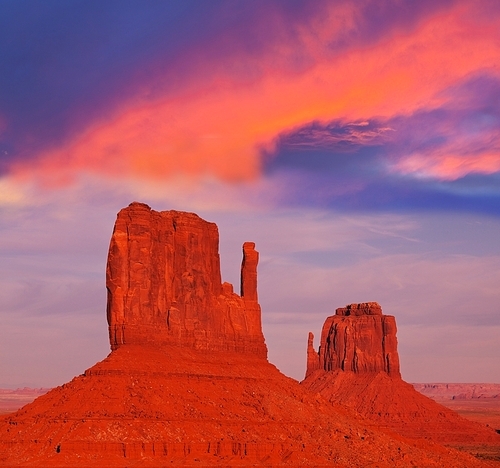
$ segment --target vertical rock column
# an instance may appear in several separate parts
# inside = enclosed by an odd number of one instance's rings
[[[257,266],[259,258],[259,254],[255,249],[255,243],[251,242],[245,242],[243,245],[243,258],[241,268],[241,285],[240,296],[246,301],[258,303],[257,288]]]
[[[241,266],[240,289],[240,295],[243,301],[245,309],[245,319],[246,325],[251,335],[258,335],[262,333],[261,310],[258,300],[257,285],[257,269],[259,258],[259,254],[255,249],[255,242],[245,242],[243,245],[243,257]]]
[[[318,352],[315,351],[314,346],[314,334],[310,331],[308,337],[307,353],[307,357],[306,376],[307,377],[316,370],[319,369],[319,359]]]

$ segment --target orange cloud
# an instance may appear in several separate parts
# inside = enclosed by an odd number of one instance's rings
[[[474,173],[491,174],[500,171],[500,152],[495,153],[484,153],[468,157],[462,155],[452,154],[412,155],[404,159],[394,166],[392,170],[405,174],[413,174],[422,177],[438,178],[444,180],[455,180],[470,173]]]
[[[314,120],[327,122],[336,119],[358,120],[412,113],[418,108],[440,106],[439,92],[478,70],[487,70],[491,74],[499,75],[500,44],[497,38],[500,22],[497,17],[471,21],[473,3],[432,16],[410,33],[400,31],[382,41],[335,54],[327,47],[339,32],[339,28],[352,20],[353,9],[334,10],[298,33],[300,42],[306,49],[312,65],[299,72],[284,71],[275,65],[279,53],[279,46],[262,58],[260,68],[270,70],[250,83],[236,82],[223,72],[225,62],[214,64],[219,76],[204,88],[200,79],[198,91],[159,98],[149,103],[125,102],[113,120],[97,122],[64,145],[38,155],[35,161],[20,163],[13,168],[15,174],[41,178],[48,184],[65,183],[73,174],[84,171],[151,178],[163,178],[179,173],[196,176],[209,174],[220,179],[233,181],[253,179],[261,173],[260,152],[264,147],[271,151],[277,136]],[[433,173],[438,177],[457,171],[488,171],[498,166],[496,156],[491,155],[481,160],[458,163],[450,157],[433,166]],[[418,157],[399,169],[411,172],[421,168]],[[200,61],[196,72],[202,77],[204,68],[211,65]],[[249,58],[243,55],[238,59],[244,61]],[[283,51],[288,43],[282,42]]]
[[[442,143],[432,148],[427,148],[425,152],[417,151],[408,153],[401,158],[396,155],[397,161],[391,166],[390,170],[405,174],[412,174],[418,177],[433,178],[444,180],[455,180],[470,173],[483,174],[492,174],[500,171],[500,136],[496,127],[484,128],[479,131],[474,127],[474,122],[472,122],[472,128],[467,129],[467,125],[462,124],[459,130],[453,127],[457,123],[444,121],[440,123],[437,133],[446,137]]]

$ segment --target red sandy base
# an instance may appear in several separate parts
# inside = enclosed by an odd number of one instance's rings
[[[380,432],[348,409],[336,408],[318,395],[308,391],[292,379],[286,377],[264,359],[228,353],[204,353],[177,347],[166,347],[161,350],[132,346],[120,348],[103,361],[63,386],[52,390],[18,412],[0,418],[0,466],[270,466],[403,467],[412,466],[465,468],[487,466],[472,456],[423,440],[409,440],[397,435]]]

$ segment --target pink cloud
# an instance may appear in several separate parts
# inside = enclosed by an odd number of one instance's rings
[[[328,47],[347,29],[355,27],[355,5],[333,6],[302,27],[297,27],[293,42],[285,36],[258,57],[248,53],[222,58],[216,63],[209,63],[196,54],[188,58],[198,60],[192,67],[197,78],[190,80],[189,87],[175,94],[166,94],[148,102],[126,99],[113,118],[93,123],[65,144],[40,153],[31,162],[20,162],[12,167],[13,173],[21,177],[35,177],[50,186],[67,183],[79,172],[96,172],[118,177],[127,176],[160,180],[179,173],[197,177],[209,174],[219,179],[230,181],[253,180],[261,173],[261,149],[272,151],[278,135],[313,121],[326,122],[337,119],[357,121],[378,117],[388,118],[397,114],[409,114],[420,108],[437,107],[444,101],[439,92],[478,70],[488,70],[490,74],[499,76],[500,43],[497,39],[500,22],[499,16],[478,16],[478,4],[468,2],[430,16],[409,32],[399,30],[380,41],[337,52]],[[427,168],[432,173],[455,177],[471,171],[492,171],[499,166],[495,152],[461,162],[449,154],[441,157],[437,163],[414,156],[395,169],[405,172],[417,172]],[[299,43],[307,65],[294,70],[280,64],[280,57],[288,56]],[[254,65],[264,72],[247,81],[235,78],[232,66],[235,59],[249,69]],[[207,86],[202,79],[205,74],[211,78]]]
[[[455,180],[471,173],[486,174],[491,174],[496,172],[500,172],[500,152],[478,154],[467,157],[451,153],[447,153],[441,151],[437,153],[422,155],[412,155],[401,160],[392,169],[403,174],[412,174],[421,177],[425,177],[436,178],[442,180]]]
[[[434,178],[442,180],[455,180],[471,173],[482,174],[492,174],[500,171],[500,137],[497,124],[493,122],[484,124],[479,123],[482,117],[481,112],[472,111],[470,115],[464,115],[464,109],[451,109],[446,112],[455,116],[448,121],[438,122],[432,130],[441,138],[442,143],[420,150],[413,150],[398,159],[391,167],[391,171],[422,177]]]

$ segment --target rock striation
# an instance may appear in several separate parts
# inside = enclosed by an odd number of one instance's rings
[[[158,212],[139,202],[119,212],[111,240],[107,268],[107,312],[111,350],[109,356],[69,382],[52,390],[14,413],[0,418],[0,466],[74,467],[93,466],[119,467],[134,466],[265,466],[406,467],[411,466],[471,468],[484,465],[470,455],[425,442],[416,443],[371,427],[350,409],[331,405],[321,396],[282,374],[269,362],[261,328],[257,289],[258,254],[253,243],[244,243],[240,295],[234,293],[231,284],[221,282],[219,263],[217,227],[193,214],[174,211]]]
[[[171,344],[209,351],[224,350],[251,354],[264,358],[268,357],[261,326],[261,310],[257,300],[257,271],[258,255],[254,243],[246,242],[243,246],[243,260],[241,270],[241,296],[234,293],[232,284],[221,282],[218,231],[216,224],[205,221],[195,214],[175,211],[154,212],[148,205],[135,202],[118,213],[110,244],[106,273],[106,285],[108,293],[107,312],[111,350],[124,345],[139,344],[161,345]]]
[[[336,315],[327,318],[322,329],[319,351],[314,351],[313,334],[309,333],[307,351],[307,367],[305,379],[300,383],[305,387],[320,394],[334,404],[351,408],[377,426],[411,438],[424,438],[452,446],[465,447],[477,453],[477,447],[483,445],[496,447],[494,452],[500,455],[500,436],[491,429],[462,417],[418,392],[401,378],[397,345],[395,317],[383,314],[380,305],[374,302],[347,305],[336,310]]]

